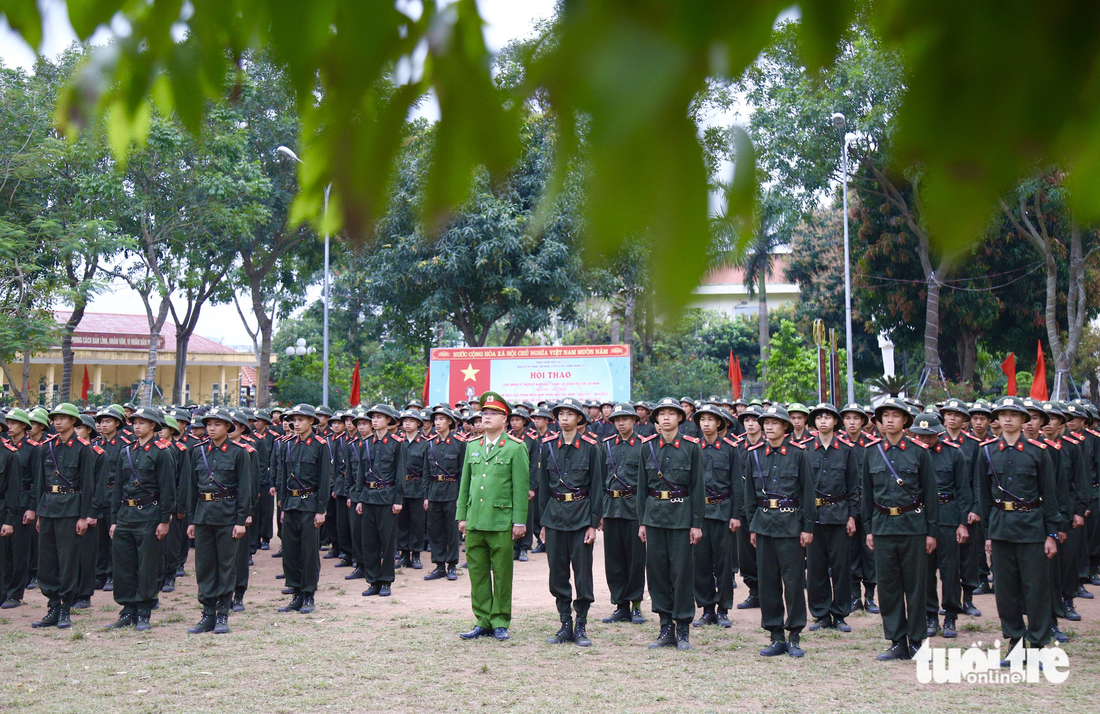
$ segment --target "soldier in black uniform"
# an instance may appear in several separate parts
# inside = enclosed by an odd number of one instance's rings
[[[964,402],[957,399],[947,399],[940,408],[940,412],[945,432],[938,437],[941,442],[958,446],[966,463],[968,484],[972,494],[970,512],[962,515],[967,524],[968,538],[958,544],[960,578],[962,585],[962,613],[979,618],[982,613],[973,605],[973,593],[978,587],[978,559],[984,559],[984,541],[982,537],[976,494],[972,481],[973,465],[980,440],[964,429],[970,420],[970,407]]]
[[[944,613],[942,636],[955,639],[957,618],[962,611],[959,550],[970,538],[965,516],[973,510],[971,480],[967,473],[968,463],[958,443],[942,438],[946,430],[934,412],[919,413],[910,429],[911,433],[928,448],[936,475],[939,506],[935,552],[928,556],[927,595],[927,637],[932,637],[941,632],[938,619],[941,606]],[[936,596],[936,574],[938,569],[940,576],[942,599]]]
[[[687,396],[680,399],[680,404],[686,415],[684,421],[681,422],[680,427],[681,433],[699,439],[703,436],[693,417],[695,410],[695,402]],[[713,400],[717,400],[717,397],[712,397]]]
[[[693,584],[694,573],[693,546],[701,540],[705,508],[705,488],[702,454],[695,439],[679,434],[679,425],[685,413],[675,398],[666,397],[657,402],[653,413],[660,430],[660,435],[643,439],[643,457],[648,463],[640,474],[638,508],[639,536],[647,545],[646,571],[653,611],[659,614],[661,630],[658,639],[650,644],[649,648],[672,647],[683,650],[690,649],[690,627],[695,614]]]
[[[528,450],[530,474],[529,495],[530,495],[526,530],[521,537],[513,541],[513,559],[522,562],[528,562],[529,558],[528,552],[537,536],[534,532],[534,522],[536,509],[533,505],[537,488],[537,479],[539,455],[541,443],[537,437],[537,430],[532,429],[530,415],[526,408],[517,406],[508,418],[508,434],[523,441]]]
[[[94,416],[98,437],[92,442],[106,452],[107,461],[107,492],[112,494],[119,469],[119,454],[132,441],[120,432],[125,418],[121,409],[112,405],[102,409]],[[107,504],[106,509],[100,511],[99,518],[104,521],[106,528],[97,529],[96,587],[107,592],[113,591],[112,564],[112,540],[109,534],[111,505]]]
[[[852,597],[851,585],[850,539],[856,532],[855,517],[859,510],[859,480],[858,461],[851,442],[843,435],[836,433],[841,417],[839,411],[830,403],[820,403],[811,411],[810,418],[818,432],[805,446],[814,479],[816,516],[813,541],[807,550],[808,572],[808,601],[810,614],[815,620],[808,629],[835,628],[842,632],[851,632],[845,618],[850,614]]]
[[[284,413],[284,419],[290,420],[294,435],[286,444],[286,454],[276,478],[278,499],[283,509],[283,564],[287,587],[292,590],[293,598],[287,605],[279,608],[280,613],[296,611],[307,614],[315,610],[314,598],[318,582],[320,566],[320,531],[326,519],[326,508],[330,497],[334,452],[328,440],[313,431],[319,417],[310,404],[299,404]]]
[[[1001,436],[981,443],[977,456],[974,475],[978,485],[980,515],[986,526],[986,550],[990,554],[996,586],[995,595],[1003,635],[1011,641],[1005,651],[1009,651],[1023,638],[1032,647],[1042,647],[1051,639],[1050,577],[1046,561],[1057,554],[1057,534],[1060,520],[1053,468],[1045,443],[1028,441],[1021,432],[1023,423],[1031,417],[1019,397],[1003,397],[993,408],[993,418],[1000,424]]]
[[[21,519],[23,512],[20,508],[23,479],[16,448],[4,439],[0,438],[0,591],[6,592],[8,588],[3,577],[4,571],[8,569],[8,553],[7,540],[12,537],[16,523]],[[4,415],[0,412],[0,435],[7,433],[7,421]]]
[[[211,632],[222,634],[229,632],[228,621],[236,579],[236,562],[239,540],[245,537],[248,515],[249,495],[252,491],[249,455],[246,449],[227,438],[235,423],[227,407],[215,407],[201,417],[208,438],[193,446],[189,454],[192,468],[186,483],[189,522],[187,536],[195,541],[195,573],[198,589],[198,599],[203,608],[203,615],[199,622],[187,631],[191,634]]]
[[[813,476],[804,446],[789,439],[790,416],[782,406],[770,406],[763,411],[761,418],[765,439],[747,449],[744,504],[752,542],[756,548],[762,627],[771,634],[771,644],[759,652],[763,656],[776,656],[786,653],[796,658],[805,655],[800,645],[800,632],[806,624],[805,575],[805,549],[813,542],[813,529],[816,513]]]
[[[107,629],[118,629],[133,626],[139,631],[151,630],[150,614],[157,601],[158,575],[164,561],[164,545],[171,521],[175,517],[177,491],[175,465],[167,443],[156,438],[156,431],[165,424],[161,411],[152,407],[140,407],[130,418],[136,441],[125,445],[118,455],[120,462],[110,500],[110,536],[112,540],[115,588],[113,592],[114,599],[122,608],[118,619]]]
[[[42,469],[42,451],[29,437],[30,417],[25,410],[14,408],[7,415],[7,437],[18,462],[22,481],[19,487],[18,506],[12,534],[0,541],[0,547],[6,551],[2,580],[3,585],[0,589],[1,609],[11,609],[21,606],[29,577],[32,538],[35,533],[37,502],[36,484]]]
[[[744,499],[742,495],[740,518],[743,526],[735,533],[738,565],[744,583],[749,592],[745,600],[737,605],[737,609],[754,609],[759,607],[757,562],[756,549],[751,540],[751,534],[744,512]],[[745,478],[751,473],[747,459],[747,449],[763,440],[763,434],[759,419],[762,411],[758,405],[752,405],[743,410],[737,418],[742,427],[744,435],[738,445],[738,456],[740,463],[741,481],[738,487],[744,492]]]
[[[107,453],[92,441],[97,438],[96,426],[93,416],[83,412],[74,430],[78,437],[92,444],[95,481],[92,510],[95,515],[95,527],[89,522],[89,527],[86,533],[78,539],[80,544],[80,582],[77,599],[71,608],[76,609],[88,609],[96,587],[96,571],[99,536],[100,531],[109,529],[110,496],[107,489],[108,475]]]
[[[362,579],[364,558],[362,546],[363,542],[362,527],[364,520],[360,506],[364,501],[364,495],[357,482],[360,471],[364,468],[369,455],[369,442],[373,435],[373,427],[371,418],[367,416],[365,409],[357,407],[352,413],[357,436],[353,445],[350,441],[346,451],[347,464],[345,477],[347,496],[347,505],[349,509],[349,525],[352,537],[352,556],[355,567],[351,572],[344,576],[346,580]]]
[[[640,436],[654,436],[657,432],[655,426],[650,420],[652,405],[648,402],[642,401],[635,403],[635,412],[638,417],[638,421],[635,427],[635,432]]]
[[[355,424],[356,411],[345,411],[337,414],[345,426],[343,432],[332,440],[336,457],[332,477],[332,495],[336,502],[336,539],[338,547],[324,557],[329,558],[335,554],[341,561],[334,566],[338,568],[353,566],[354,554],[357,550],[352,538],[352,518],[355,514],[348,506],[349,483],[348,472],[352,451],[360,439]]]
[[[553,416],[547,407],[541,406],[529,414],[532,425],[530,432],[531,438],[535,440],[537,447],[530,452],[529,459],[532,476],[536,475],[541,465],[541,442],[547,435],[558,432]],[[537,479],[532,477],[531,486],[533,494],[529,503],[528,516],[528,530],[533,536],[534,546],[529,553],[545,553],[545,545],[541,539],[541,514],[537,492]]]
[[[183,439],[188,430],[185,411],[181,409],[163,415],[168,429],[167,450],[172,458],[173,466],[173,477],[176,490],[176,511],[169,525],[169,530],[164,545],[164,572],[162,576],[161,592],[174,592],[175,582],[184,564],[188,548],[186,533],[186,503],[184,486],[191,471],[190,448]]]
[[[862,479],[862,511],[864,523],[868,525],[867,545],[875,554],[884,633],[892,646],[876,657],[880,660],[911,659],[926,637],[927,557],[935,550],[939,524],[939,502],[935,469],[926,445],[903,435],[912,422],[912,416],[903,401],[889,397],[876,408],[875,416],[885,438],[870,440],[864,456]]]
[[[1055,416],[1053,403],[1024,398],[1024,404],[1031,418],[1023,424],[1023,434],[1028,439],[1039,441],[1047,446],[1047,454],[1051,460],[1059,506],[1059,524],[1056,539],[1058,550],[1054,558],[1047,560],[1050,572],[1051,630],[1052,637],[1062,644],[1070,639],[1058,628],[1058,618],[1068,619],[1069,613],[1061,590],[1063,557],[1066,553],[1065,545],[1069,539],[1067,531],[1071,532],[1076,501],[1075,493],[1071,490],[1075,476],[1074,469],[1080,469],[1072,444],[1061,440],[1060,432],[1056,432],[1053,439],[1048,437],[1049,427]]]
[[[404,433],[405,455],[405,477],[403,507],[397,519],[398,531],[398,548],[401,553],[401,560],[397,567],[410,567],[417,570],[422,569],[420,553],[425,538],[426,512],[422,506],[425,496],[426,484],[428,440],[421,434],[422,418],[418,410],[408,409],[400,413],[400,423]]]
[[[247,506],[246,536],[238,541],[238,550],[235,567],[236,579],[231,607],[232,612],[241,612],[245,610],[243,599],[248,587],[249,577],[249,568],[252,564],[253,515],[259,496],[261,465],[259,455],[249,434],[250,430],[248,415],[241,409],[231,409],[230,413],[234,421],[234,429],[230,434],[229,438],[248,452],[249,458],[250,488]]]
[[[611,413],[609,419],[619,433],[605,438],[602,444],[602,453],[605,463],[604,510],[600,525],[604,535],[605,574],[615,611],[608,617],[603,619],[603,623],[631,622],[635,624],[645,624],[640,608],[645,586],[646,544],[638,538],[638,515],[639,483],[649,479],[640,475],[646,467],[642,439],[634,431],[637,415],[629,404],[618,404]]]
[[[855,531],[849,541],[849,555],[851,567],[852,591],[851,611],[864,610],[877,615],[880,611],[875,601],[876,578],[873,552],[867,547],[866,540],[869,524],[863,521],[861,509],[857,509],[855,520]],[[863,431],[869,423],[869,419],[863,407],[856,403],[848,403],[840,411],[845,435],[852,446],[852,450],[856,460],[857,476],[857,496],[862,502],[862,465],[866,450],[871,438]],[[861,585],[866,599],[861,598]]]
[[[394,557],[397,535],[396,520],[403,508],[406,466],[403,439],[389,435],[389,428],[398,422],[398,413],[388,405],[378,404],[366,413],[372,419],[373,435],[364,445],[365,458],[361,461],[357,479],[357,489],[361,494],[362,501],[357,507],[357,511],[362,517],[362,540],[364,577],[370,585],[362,596],[389,596],[395,576]]]
[[[728,613],[733,604],[733,576],[731,570],[733,561],[730,557],[734,535],[741,526],[742,501],[744,492],[739,459],[734,442],[718,435],[727,423],[721,409],[711,404],[706,404],[693,413],[695,425],[701,435],[699,443],[704,472],[705,504],[702,537],[694,549],[694,592],[696,604],[704,611],[701,617],[693,626],[718,625],[731,628]]]
[[[603,511],[604,463],[596,436],[578,430],[588,420],[580,401],[567,397],[555,406],[552,413],[561,427],[561,434],[546,436],[541,446],[542,454],[537,480],[542,518],[542,538],[545,543],[549,568],[549,587],[556,600],[561,626],[548,643],[574,642],[580,646],[591,646],[591,641],[586,634],[587,615],[594,596],[592,569],[592,550]],[[576,597],[570,584],[570,568],[572,567]],[[575,609],[576,625],[572,622]],[[513,440],[524,443],[513,436]]]
[[[424,505],[426,512],[426,527],[431,549],[431,555],[435,568],[425,576],[425,580],[445,579],[452,581],[458,580],[457,569],[460,537],[457,522],[455,518],[461,470],[465,454],[465,440],[454,430],[460,419],[447,407],[435,407],[433,418],[435,433],[429,438],[426,459],[427,481]]]
[[[249,416],[251,444],[255,450],[259,461],[258,490],[258,499],[253,510],[253,521],[251,527],[251,553],[255,554],[259,550],[268,550],[273,531],[274,496],[271,495],[271,489],[274,485],[274,475],[270,468],[275,435],[270,429],[271,414],[261,409]]]

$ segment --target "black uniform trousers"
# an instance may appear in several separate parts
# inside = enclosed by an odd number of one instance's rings
[[[702,530],[702,539],[693,547],[694,569],[694,596],[697,605],[704,608],[715,608],[724,611],[731,609],[733,597],[732,562],[728,555],[733,543],[733,534],[729,529],[729,520],[704,519]]]
[[[926,635],[926,609],[928,572],[926,547],[926,535],[875,535],[874,540],[874,551],[876,572],[883,577],[879,586],[879,602],[885,637],[893,643],[907,637],[911,644],[922,642]]]
[[[327,500],[326,507],[326,519],[320,530],[318,547],[322,544],[334,544],[336,536],[336,511],[339,500],[331,495],[330,493]]]
[[[792,634],[798,634],[806,625],[807,613],[805,594],[805,548],[801,547],[799,537],[774,537],[757,534],[756,541],[759,597],[761,610],[761,626],[777,639],[785,628]]]
[[[531,550],[534,540],[534,535],[536,531],[534,510],[537,498],[529,500],[526,524],[526,529],[524,535],[514,541],[513,550],[516,557],[521,550]]]
[[[1055,559],[1059,562],[1059,575],[1052,580],[1051,589],[1057,599],[1062,600],[1075,598],[1080,581],[1078,574],[1078,563],[1080,550],[1088,547],[1083,536],[1087,535],[1084,528],[1070,528],[1067,533],[1067,538],[1065,542],[1058,545],[1058,554]]]
[[[112,558],[113,544],[109,533],[110,529],[109,518],[102,518],[97,525],[97,546],[95,576],[97,582],[102,583],[112,576]]]
[[[974,525],[973,530],[968,541],[973,541],[975,550],[972,551],[977,563],[978,582],[988,582],[991,578],[992,573],[989,560],[985,551],[984,546],[986,539],[983,522]]]
[[[165,579],[172,579],[176,577],[177,569],[183,565],[188,548],[188,540],[186,536],[187,520],[178,518],[173,514],[165,541],[165,553],[164,557],[165,563]]]
[[[666,528],[646,526],[646,574],[653,611],[659,615],[662,626],[666,626],[674,620],[679,623],[688,623],[694,618],[695,608],[693,588],[694,566],[693,548],[690,543],[688,528]]]
[[[195,524],[195,571],[199,601],[206,611],[228,614],[235,583],[235,572],[238,543],[232,536],[233,525],[217,525]]]
[[[362,567],[366,581],[371,584],[378,583],[392,583],[395,578],[395,566],[394,557],[397,535],[397,516],[392,513],[392,504],[363,504],[361,528],[363,559]]]
[[[2,585],[0,589],[0,600],[12,600],[21,601],[24,596],[26,586],[29,579],[32,537],[34,533],[34,522],[24,525],[22,521],[22,514],[18,514],[13,529],[13,533],[6,538],[0,539],[0,549],[5,550]]]
[[[758,594],[758,578],[756,549],[751,542],[751,533],[747,527],[743,527],[735,534],[736,540],[738,566],[743,580],[750,594],[754,596]]]
[[[255,528],[255,523],[246,526],[246,535],[238,540],[238,551],[235,564],[235,570],[236,574],[234,592],[239,599],[247,590],[249,579],[249,566],[248,562],[252,553],[252,545],[253,535]]]
[[[1091,573],[1100,568],[1100,499],[1091,499],[1089,507],[1090,513],[1086,518],[1085,533],[1082,537],[1082,543],[1079,548],[1080,555],[1079,560],[1080,566],[1078,572],[1079,577],[1082,582],[1087,581]]]
[[[855,516],[856,531],[849,541],[849,558],[851,570],[851,591],[853,599],[860,596],[862,590],[869,598],[874,596],[874,590],[877,582],[874,553],[866,547],[866,537],[868,533],[861,517]]]
[[[108,519],[98,520],[96,526],[89,525],[84,535],[77,538],[80,554],[78,599],[90,599],[95,592],[96,568],[99,543],[98,539],[100,530],[109,530]]]
[[[966,543],[959,545],[959,568],[962,587],[968,594],[979,586],[983,580],[988,580],[989,571],[984,548],[985,544],[984,529],[980,522],[967,526],[969,535]],[[985,568],[984,577],[981,571],[983,564]]]
[[[1043,543],[1017,543],[999,540],[992,540],[992,569],[996,584],[995,595],[1003,636],[1013,641],[1026,637],[1028,642],[1037,647],[1045,645],[1051,637],[1051,619],[1049,569]],[[1027,618],[1026,627],[1024,620],[1025,614]]]
[[[951,526],[940,526],[936,532],[937,544],[936,550],[927,556],[927,593],[926,616],[931,617],[938,617],[940,607],[949,615],[957,615],[962,612],[961,581],[959,573],[960,567],[960,545],[956,540],[956,528]],[[940,577],[941,598],[937,598],[936,587],[936,579],[937,569]]]
[[[152,521],[117,525],[112,543],[113,562],[117,564],[113,574],[114,584],[113,597],[125,612],[134,613],[150,610],[157,601],[159,588],[158,571],[164,558],[164,541],[157,539],[155,533],[158,523]]]
[[[350,506],[346,506],[349,530],[351,535],[351,544],[352,548],[351,555],[354,563],[357,567],[361,567],[363,563],[362,536],[362,527],[363,517],[356,512],[357,503],[352,501]]]
[[[352,535],[352,520],[351,516],[355,516],[354,511],[349,512],[346,497],[340,497],[338,501],[336,515],[336,525],[337,539],[339,546],[339,551],[341,555],[346,555],[349,559],[353,557],[353,553],[358,552],[358,548],[355,547]]]
[[[424,498],[404,498],[402,511],[398,515],[397,519],[398,529],[398,542],[397,549],[402,552],[409,551],[415,553],[419,553],[423,547],[425,536],[426,511],[423,507]]]
[[[295,594],[311,596],[316,592],[320,568],[320,529],[314,526],[315,513],[311,511],[285,510],[283,514],[283,533],[282,537],[283,557],[283,564],[286,586],[293,589]]]
[[[642,542],[638,536],[638,521],[633,519],[615,518],[603,518],[603,541],[605,556],[605,573],[613,604],[629,610],[633,603],[641,601],[644,595],[646,554],[646,544]]]
[[[33,578],[37,579],[38,574],[40,538],[38,529],[32,528],[31,533],[31,544],[29,564],[29,578]]]
[[[586,623],[588,611],[594,599],[594,587],[592,569],[594,543],[585,544],[584,539],[587,528],[572,530],[561,530],[546,528],[546,551],[549,570],[549,591],[555,596],[560,622],[571,621],[572,609],[576,611],[576,623]],[[576,592],[575,597],[570,582],[571,568]]]
[[[75,530],[78,518],[74,516],[61,518],[39,517],[38,576],[40,592],[48,599],[50,607],[62,604],[70,606],[78,599],[80,584],[80,542]]]
[[[807,550],[808,576],[807,588],[809,611],[814,618],[822,618],[829,614],[833,619],[846,617],[850,614],[852,601],[851,552],[849,539],[845,524],[828,524],[814,523],[813,539]]]
[[[459,551],[460,535],[456,519],[457,501],[430,501],[426,517],[427,534],[431,548],[431,556],[432,562],[438,565],[457,565],[459,558]]]
[[[1054,558],[1048,560],[1050,583],[1049,591],[1050,595],[1052,624],[1056,626],[1058,618],[1065,619],[1068,614],[1065,605],[1065,600],[1062,594],[1062,581],[1064,574],[1064,563],[1069,559],[1067,553],[1063,552],[1063,546],[1069,543],[1068,533],[1067,540],[1063,543],[1058,544],[1058,550]]]
[[[256,503],[253,523],[259,527],[255,529],[254,541],[258,549],[259,542],[269,542],[273,536],[273,521],[275,506],[275,497],[271,494],[269,489],[264,489]],[[340,498],[339,502],[344,504],[344,499]]]

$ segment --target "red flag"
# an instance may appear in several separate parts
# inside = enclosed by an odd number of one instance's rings
[[[90,388],[90,383],[87,366],[85,364],[84,369],[82,384],[81,399],[87,401]]]
[[[1032,383],[1029,396],[1034,399],[1042,401],[1047,401],[1049,397],[1046,378],[1046,369],[1044,356],[1040,340],[1038,346],[1037,359],[1033,382]]]
[[[357,360],[352,377],[349,402],[351,406],[359,406],[361,399],[361,397],[359,360]]]
[[[738,357],[733,357],[731,352],[732,359],[730,371],[731,393],[733,399],[739,399],[742,395],[742,373]]]
[[[1014,353],[1009,353],[1001,366],[1001,368],[1007,378],[1006,396],[1017,396],[1017,392],[1016,371]]]
[[[421,401],[424,406],[428,406],[429,384],[430,368],[426,372],[423,386],[422,390]]]

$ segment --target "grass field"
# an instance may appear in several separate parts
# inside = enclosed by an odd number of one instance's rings
[[[1063,685],[920,685],[912,662],[879,663],[873,657],[885,647],[879,617],[860,614],[850,617],[853,633],[803,633],[804,659],[764,659],[756,653],[768,640],[759,627],[759,610],[735,611],[733,629],[693,628],[691,653],[644,648],[656,636],[656,618],[643,607],[650,621],[647,625],[604,625],[598,620],[610,611],[602,567],[601,544],[597,543],[595,571],[597,595],[588,632],[595,645],[589,649],[543,643],[557,628],[544,556],[536,555],[516,569],[516,608],[511,642],[462,642],[455,634],[471,626],[468,580],[423,582],[424,570],[399,572],[391,599],[362,598],[363,581],[344,582],[345,571],[324,560],[317,612],[310,615],[280,614],[275,609],[288,598],[279,594],[279,563],[267,551],[258,553],[244,612],[230,616],[231,634],[187,636],[186,628],[199,618],[190,567],[175,593],[164,595],[151,632],[104,633],[117,611],[108,593],[96,592],[91,609],[75,614],[72,631],[35,631],[28,625],[45,611],[43,597],[30,590],[26,605],[0,615],[0,710],[26,712],[423,712],[428,710],[491,712],[821,712],[1095,711],[1100,679],[1100,601],[1077,600],[1084,622],[1064,628],[1075,637],[1067,647],[1071,675]],[[979,640],[987,647],[1000,633],[992,596],[979,596],[983,618],[960,618],[959,647]],[[740,583],[734,598],[743,599],[746,592]],[[937,647],[951,642],[936,637]]]

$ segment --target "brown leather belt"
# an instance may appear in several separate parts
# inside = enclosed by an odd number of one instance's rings
[[[671,500],[675,498],[684,498],[688,496],[688,491],[683,489],[664,490],[648,489],[648,495],[658,500]]]
[[[199,500],[206,502],[214,502],[234,497],[238,494],[236,489],[226,489],[228,490],[213,492],[199,492]]]
[[[885,515],[892,516],[899,516],[911,512],[918,511],[923,508],[923,501],[915,501],[905,506],[897,507],[889,507],[883,506],[875,502],[874,506],[876,510]]]
[[[757,503],[758,507],[766,509],[791,508],[798,508],[800,504],[799,500],[785,498],[775,499],[776,498],[765,499],[757,498]]]
[[[994,500],[993,506],[1005,512],[1021,511],[1022,512],[1029,512],[1039,507],[1041,503],[1040,501],[1026,501],[1018,500],[1012,501]]]
[[[573,492],[559,493],[551,491],[550,495],[557,501],[569,503],[585,500],[589,497],[589,492],[585,490],[580,490]]]
[[[847,494],[841,494],[839,495],[831,495],[815,498],[815,506],[818,507],[836,504],[844,502],[847,498]]]
[[[629,488],[627,489],[604,489],[606,494],[611,498],[633,498],[637,493],[637,488]]]

